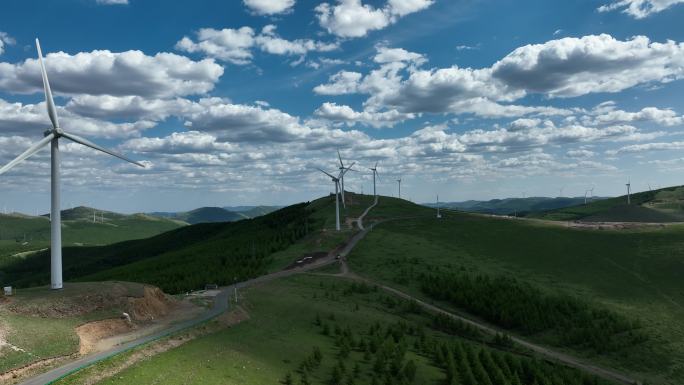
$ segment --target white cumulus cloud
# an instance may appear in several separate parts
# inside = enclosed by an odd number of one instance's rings
[[[361,0],[338,0],[336,4],[322,3],[315,8],[319,24],[330,33],[343,38],[356,38],[366,36],[370,31],[382,29],[396,22],[399,18],[425,9],[433,4],[434,0],[388,0],[383,7],[377,8],[367,4],[363,4]]]
[[[63,94],[113,95],[118,96],[131,95],[165,97],[180,95],[202,94],[212,90],[224,72],[223,68],[211,59],[194,61],[186,57],[170,53],[158,53],[153,56],[149,56],[140,51],[129,51],[117,53],[106,50],[97,50],[90,52],[83,52],[72,55],[62,52],[48,54],[45,58],[47,70],[53,91]],[[30,93],[43,92],[40,68],[37,59],[29,59],[18,64],[0,63],[0,90],[13,93]]]
[[[295,0],[243,0],[243,3],[253,12],[260,15],[272,15],[286,13],[290,11],[295,4]]]
[[[619,0],[602,6],[598,8],[598,12],[607,12],[620,9],[625,13],[637,19],[642,19],[650,15],[661,12],[673,6],[684,2],[684,0]]]

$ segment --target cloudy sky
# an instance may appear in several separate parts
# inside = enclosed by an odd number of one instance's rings
[[[403,177],[402,195],[417,202],[432,201],[438,192],[442,201],[522,196],[580,196],[593,186],[595,195],[621,195],[629,178],[637,191],[684,182],[684,66],[684,0],[596,0],[576,1],[466,0],[252,0],[175,2],[158,0],[13,0],[3,3],[0,15],[0,162],[7,163],[41,137],[48,124],[34,40],[40,38],[63,129],[125,153],[148,166],[144,170],[63,140],[63,205],[87,205],[118,211],[184,210],[206,205],[287,204],[314,198],[330,191],[333,184],[313,168],[335,169],[337,148],[348,162],[356,161],[360,172],[349,174],[347,189],[370,192],[373,184],[367,168],[379,161],[379,193],[396,195],[396,178]],[[45,150],[0,178],[0,209],[45,212],[49,204],[49,150]]]

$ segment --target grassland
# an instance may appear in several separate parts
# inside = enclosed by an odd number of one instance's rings
[[[133,283],[110,282],[106,283],[90,283],[66,284],[62,291],[50,291],[45,287],[18,290],[10,302],[0,304],[0,328],[4,335],[2,339],[13,346],[6,345],[0,348],[0,374],[10,369],[48,358],[66,356],[78,352],[80,342],[74,328],[86,322],[120,315],[124,309],[126,297],[141,297],[143,293],[142,285]]]
[[[97,222],[93,222],[93,209],[81,207],[63,211],[62,232],[63,246],[82,246],[105,245],[128,240],[146,238],[181,227],[184,223],[177,221],[152,217],[140,214],[126,215],[107,212],[101,217],[98,211]],[[0,266],[12,258],[22,258],[26,255],[19,254],[45,249],[49,247],[50,239],[50,223],[47,217],[36,217],[14,214],[12,215],[0,215]]]
[[[356,384],[360,385],[381,383],[426,385],[444,383],[450,372],[441,367],[438,349],[458,346],[472,352],[469,357],[494,357],[501,363],[505,354],[500,350],[439,332],[430,327],[433,323],[432,317],[413,308],[410,303],[398,301],[369,287],[356,286],[339,278],[318,276],[298,276],[271,282],[243,292],[243,306],[249,311],[250,319],[228,329],[204,336],[139,363],[97,383],[110,385],[121,384],[242,384],[246,385],[277,384]],[[567,384],[595,382],[576,371],[553,366],[510,354],[511,362],[525,361],[526,365],[539,365],[539,373],[546,371],[558,381],[565,377]],[[59,381],[58,385],[74,385],[86,383],[90,375],[112,366],[106,361]],[[378,359],[386,351],[400,353],[387,361]],[[463,380],[453,379],[453,384],[468,384],[463,370]],[[374,348],[366,344],[366,340],[379,342]],[[406,367],[414,366],[412,376]],[[125,360],[125,356],[113,360]],[[336,371],[340,379],[335,381]],[[316,350],[320,355],[316,361]]]
[[[627,206],[627,197],[623,196],[591,202],[585,205],[580,205],[553,210],[540,213],[533,213],[527,216],[535,218],[564,221],[579,220],[590,222],[642,222],[663,223],[684,221],[684,187],[675,186],[656,190],[637,193],[631,195],[631,204]]]
[[[682,253],[683,226],[671,226],[661,229],[648,228],[618,231],[596,231],[568,229],[561,226],[446,212],[442,220],[423,218],[387,222],[376,227],[355,249],[349,257],[352,270],[426,298],[420,287],[420,276],[437,270],[471,274],[514,277],[548,293],[569,295],[611,310],[631,319],[639,321],[649,338],[648,342],[611,354],[599,355],[584,351],[573,351],[600,363],[619,368],[656,383],[678,384],[684,380],[684,328],[679,320],[684,316],[684,293],[681,289],[681,278],[684,274],[684,257]],[[543,336],[531,336],[538,341],[549,341]]]

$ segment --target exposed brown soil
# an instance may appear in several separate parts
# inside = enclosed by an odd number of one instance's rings
[[[45,359],[2,373],[0,373],[0,384],[5,384],[17,382],[17,379],[23,378],[43,372],[47,368],[51,367],[55,364],[69,360],[77,357],[77,354],[67,356],[63,356]]]
[[[140,298],[128,298],[127,312],[131,318],[131,323],[124,318],[106,319],[87,323],[75,328],[80,340],[79,354],[83,355],[109,347],[110,344],[99,344],[104,340],[114,336],[125,334],[137,329],[140,324],[148,323],[155,320],[162,320],[170,314],[174,310],[187,311],[186,306],[178,306],[177,302],[171,299],[159,289],[155,287],[147,286],[144,289],[144,295]],[[163,320],[170,322],[174,320]]]
[[[164,316],[168,314],[173,306],[174,301],[168,297],[159,288],[148,286],[144,287],[144,296],[141,298],[129,298],[128,301],[129,301],[127,309],[132,319],[136,321],[147,321],[156,319]]]
[[[129,298],[139,298],[144,296],[144,291],[147,285],[118,282],[103,282],[101,283],[66,283],[63,290],[55,291],[46,290],[41,292],[23,294],[21,297],[17,296],[10,303],[2,305],[5,309],[16,314],[45,318],[64,318],[75,317],[98,311],[115,310],[125,311],[129,303]]]
[[[97,370],[87,369],[83,372],[84,374],[74,382],[74,384],[83,385],[93,385],[99,383],[103,380],[114,376],[126,369],[148,358],[180,346],[201,336],[232,326],[249,319],[248,313],[241,307],[236,307],[233,311],[227,312],[216,318],[217,322],[213,322],[191,330],[185,333],[151,343],[133,353],[124,360],[107,366],[106,369],[97,368]]]
[[[96,350],[97,343],[102,339],[131,331],[134,327],[132,323],[130,324],[124,319],[106,319],[87,323],[76,328],[76,333],[78,334],[80,341],[79,354],[84,355]]]

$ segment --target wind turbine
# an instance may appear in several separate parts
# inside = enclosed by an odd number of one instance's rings
[[[626,184],[627,190],[627,204],[630,205],[631,203],[631,181],[632,180],[628,179],[628,183]]]
[[[337,150],[340,167],[339,165],[341,186],[342,199],[343,207],[344,207],[346,208],[345,199],[344,175],[345,175],[347,171],[351,170],[351,169],[356,162],[352,163],[349,167],[345,167],[340,154],[339,150]]]
[[[398,180],[397,178],[398,186],[398,196],[401,200],[401,184],[402,180],[401,176]]]
[[[336,231],[340,231],[339,200],[339,188],[342,172],[340,172],[340,176],[336,177],[323,170],[319,168],[316,168],[320,171],[330,177],[335,185],[335,198],[336,220]]]
[[[145,166],[122,155],[99,146],[86,139],[64,131],[60,126],[44,63],[39,40],[35,39],[40,64],[46,102],[47,112],[53,127],[45,132],[43,138],[5,166],[0,169],[1,175],[36,153],[50,142],[51,148],[51,211],[50,215],[51,227],[51,289],[59,289],[63,288],[62,275],[61,215],[60,208],[60,162],[59,139],[64,138],[80,144],[116,157],[144,168]]]
[[[441,218],[440,208],[439,201],[439,196],[437,193],[437,199],[436,203],[437,207],[437,216],[436,216],[438,219]]]
[[[373,173],[373,186],[374,196],[377,196],[376,189],[376,178],[378,174],[377,171],[377,167],[378,163],[377,160],[374,166],[375,167],[369,168]]]

